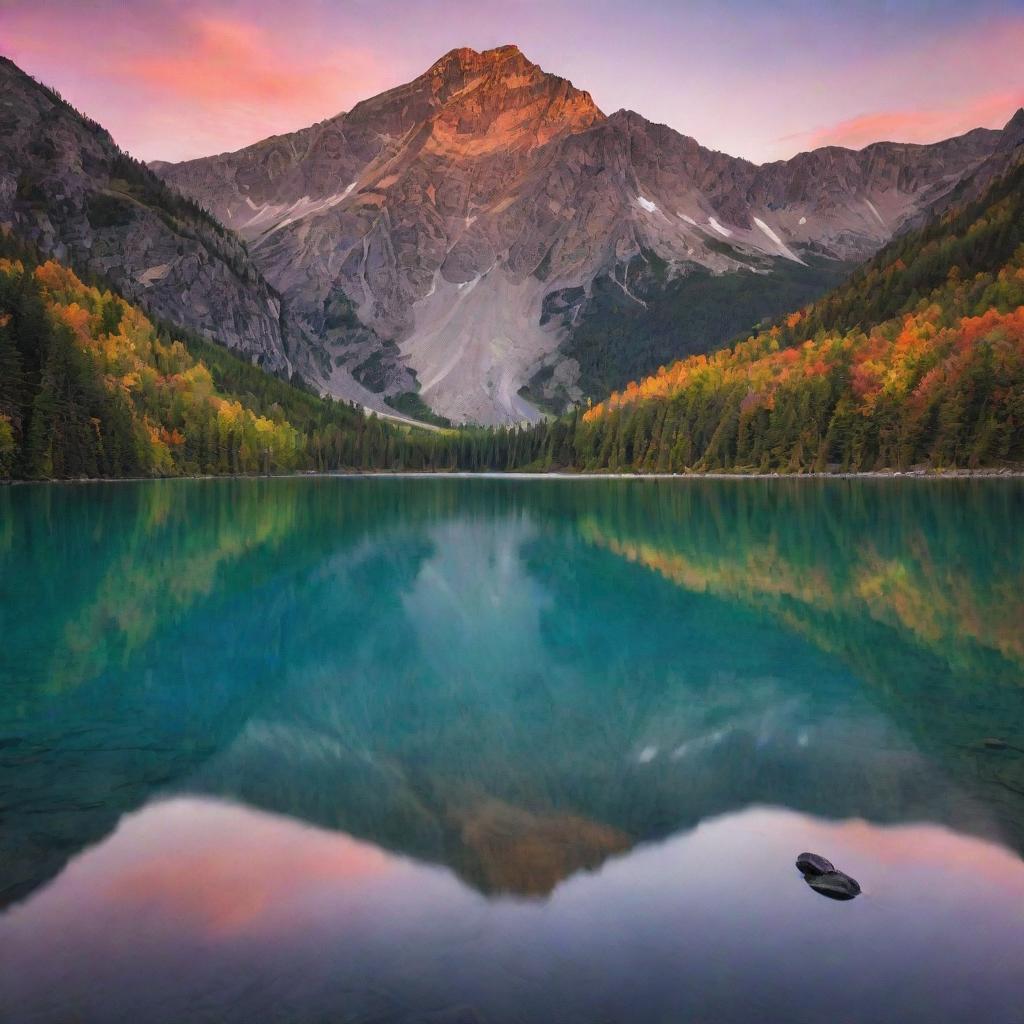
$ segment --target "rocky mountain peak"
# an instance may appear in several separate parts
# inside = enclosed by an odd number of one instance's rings
[[[341,369],[387,395],[413,390],[436,411],[456,421],[515,422],[540,416],[527,394],[555,407],[621,380],[584,377],[596,363],[587,339],[671,300],[669,286],[693,278],[730,288],[726,275],[756,271],[758,285],[799,278],[809,290],[844,264],[867,257],[989,158],[1003,133],[980,130],[930,147],[883,143],[858,152],[834,147],[761,166],[702,147],[696,140],[625,109],[606,118],[588,93],[533,63],[513,44],[486,50],[454,48],[414,80],[358,104],[347,114],[284,138],[272,138],[239,152],[159,169],[165,178],[243,234],[261,267],[317,340],[323,365],[315,383],[335,393]],[[740,311],[702,344],[710,347],[750,324]],[[756,315],[774,315],[788,299],[782,287]]]
[[[416,79],[356,105],[350,112],[336,121],[348,140],[347,145],[360,148],[355,136],[363,132],[370,147],[382,138],[397,139],[411,133],[431,152],[473,157],[499,151],[528,150],[605,120],[588,92],[575,88],[569,80],[547,73],[531,61],[513,44],[479,52],[465,46],[449,51]]]
[[[410,86],[428,88],[436,108],[433,116],[435,140],[442,146],[469,153],[465,144],[473,137],[469,148],[475,156],[495,148],[532,148],[564,134],[583,130],[604,119],[589,93],[575,88],[569,80],[546,72],[526,57],[515,44],[509,44],[480,52],[467,48],[453,49]]]
[[[455,74],[476,71],[490,67],[497,67],[511,63],[532,65],[523,54],[519,47],[513,44],[509,44],[483,51],[477,51],[468,47],[460,47],[452,49],[433,64],[425,74],[430,77],[445,77]]]
[[[1024,106],[1016,111],[1012,118],[1008,121],[1003,130],[1000,148],[1004,151],[1012,150],[1024,144]]]

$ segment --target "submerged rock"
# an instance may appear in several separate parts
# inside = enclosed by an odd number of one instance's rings
[[[796,867],[805,875],[817,876],[835,872],[835,867],[829,860],[814,853],[804,852],[799,855],[796,860]]]
[[[817,892],[829,898],[837,900],[850,900],[861,893],[861,887],[857,881],[843,872],[837,870],[821,874],[805,874],[804,878],[808,885]]]
[[[1004,740],[990,737],[983,740],[982,744],[985,748],[995,750],[1002,750],[1007,748],[1008,744]]]

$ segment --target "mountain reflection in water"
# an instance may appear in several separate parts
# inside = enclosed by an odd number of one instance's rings
[[[783,1020],[1010,1020],[1024,985],[1024,553],[1016,540],[1024,493],[1018,482],[334,480],[188,482],[0,490],[0,778],[2,793],[0,946],[0,998],[18,1020],[182,1020],[191,1005],[218,1019],[405,1020],[465,1005],[483,1020],[546,1020],[557,1000],[561,1020],[755,1019],[765,1006]],[[802,884],[792,861],[802,848],[819,850],[863,882],[865,896],[840,907]]]

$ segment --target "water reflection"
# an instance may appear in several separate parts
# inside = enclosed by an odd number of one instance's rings
[[[1024,495],[1019,483],[598,482],[294,480],[0,489],[0,786],[1,944],[23,950],[0,979],[27,1018],[179,1019],[186,994],[218,1019],[281,1005],[281,1019],[424,1019],[421,1012],[469,1003],[489,1020],[545,1020],[544,995],[556,989],[567,1021],[704,1014],[706,1020],[752,1020],[755,997],[797,1020],[879,1018],[881,993],[900,1004],[886,1019],[968,1020],[981,1007],[991,1015],[1022,995],[1012,951],[1024,941],[1024,918],[1013,912],[1024,846],[1024,552],[1016,541]],[[820,849],[865,884],[865,897],[837,910],[800,883],[791,859],[801,848]],[[866,995],[839,994],[850,956],[879,981]],[[927,999],[928,972],[948,978],[957,998]],[[826,947],[812,972],[786,949]],[[49,942],[62,956],[27,967]]]
[[[545,903],[482,897],[449,874],[352,839],[240,807],[179,798],[126,818],[112,838],[77,861],[37,899],[10,912],[4,923],[5,955],[0,971],[8,1019],[90,1020],[253,1020],[424,1021],[548,1020],[554,1006],[560,1022],[689,1020],[740,1021],[769,1019],[938,1021],[1013,1020],[1024,994],[1020,965],[1024,864],[999,847],[924,825],[881,828],[857,821],[833,824],[774,809],[757,808],[704,822],[694,832],[651,845],[560,884]],[[827,849],[874,886],[849,906],[815,897],[794,873],[793,848]]]

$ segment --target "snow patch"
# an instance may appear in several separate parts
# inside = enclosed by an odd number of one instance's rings
[[[886,223],[872,202],[865,198],[865,202],[866,204],[882,226],[887,227]]]
[[[685,214],[680,213],[677,215],[687,223],[695,227],[698,226],[696,221],[690,216]]]
[[[725,729],[718,729],[706,735],[691,738],[680,744],[672,750],[669,756],[671,760],[676,761],[686,757],[691,753],[719,745],[728,733]]]
[[[313,201],[307,194],[287,207],[270,204],[257,208],[247,196],[245,201],[257,212],[243,227],[251,229],[263,221],[273,220],[271,227],[275,230],[311,215],[320,213],[339,204],[347,198],[356,186],[358,182],[353,182],[342,191]]]
[[[268,223],[273,223],[277,217],[287,209],[284,205],[276,204],[266,204],[256,205],[249,196],[245,196],[246,204],[253,210],[253,216],[238,225],[240,230],[261,228]]]
[[[465,228],[471,227],[473,223],[477,220],[477,216],[473,215],[465,218],[464,222]]]
[[[798,222],[799,225],[804,225],[807,223],[807,219],[805,216],[801,216],[801,217]]]
[[[655,203],[639,195],[636,198],[637,203],[645,210],[650,213],[657,212],[657,207]]]
[[[785,244],[774,230],[769,225],[759,218],[755,216],[753,219],[755,223],[767,237],[773,241],[779,248],[782,254],[787,258],[800,263],[805,262],[795,255]]]
[[[166,263],[149,268],[142,273],[138,279],[141,284],[148,286],[156,281],[161,280],[171,271],[171,263]]]
[[[784,247],[784,244],[778,235],[766,222],[755,216],[754,219],[755,224],[773,241],[778,245]]]
[[[733,233],[733,231],[724,227],[713,217],[709,217],[708,222],[713,229],[724,237],[730,237]]]

